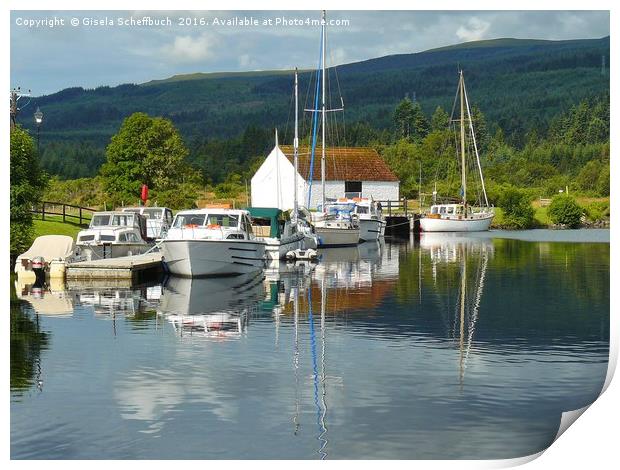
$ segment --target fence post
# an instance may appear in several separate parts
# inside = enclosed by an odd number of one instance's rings
[[[45,218],[45,202],[42,202],[42,219],[44,222]]]
[[[63,223],[67,222],[66,221],[66,206],[67,205],[63,204],[63,210],[62,214],[63,218]]]
[[[391,207],[391,200],[388,200],[388,213],[390,217],[392,216]]]
[[[79,210],[79,224],[82,225],[82,208],[80,205]]]
[[[409,215],[408,214],[407,203],[407,198],[404,198],[404,208],[405,216]]]

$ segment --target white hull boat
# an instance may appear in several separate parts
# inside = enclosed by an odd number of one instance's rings
[[[375,241],[379,239],[384,231],[385,222],[378,219],[364,219],[360,217],[359,223],[360,229],[360,241]]]
[[[336,247],[353,246],[359,244],[360,234],[360,229],[352,226],[338,226],[338,222],[328,222],[324,225],[316,225],[315,230],[318,240],[318,248]]]
[[[262,269],[265,264],[265,252],[266,242],[252,236],[250,214],[244,210],[212,209],[180,211],[176,216],[166,238],[161,243],[161,248],[167,268],[174,275],[190,277],[223,276],[238,275]]]
[[[169,271],[175,275],[191,277],[224,276],[243,274],[262,269],[265,263],[265,243],[257,241],[196,239],[194,240],[163,240],[162,245],[163,256]]]
[[[420,219],[420,230],[423,232],[467,232],[488,231],[493,218],[493,213],[485,213],[468,218],[432,218],[427,216]]]

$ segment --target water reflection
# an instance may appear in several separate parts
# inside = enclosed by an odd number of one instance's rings
[[[514,457],[538,451],[555,435],[561,411],[586,405],[595,398],[605,376],[609,335],[609,245],[537,243],[435,234],[426,234],[405,244],[367,243],[351,249],[325,251],[319,263],[286,264],[256,275],[216,279],[170,278],[133,287],[107,282],[34,287],[16,285],[11,305],[11,378],[12,404],[12,454],[14,458],[320,458],[491,458]],[[61,436],[71,443],[71,453],[58,443],[58,428],[72,428]],[[36,391],[36,402],[23,392]],[[461,439],[464,428],[468,430],[467,444]]]

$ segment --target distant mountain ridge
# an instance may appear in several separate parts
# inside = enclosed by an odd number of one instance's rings
[[[601,68],[603,56],[609,67],[610,42],[607,38],[558,41],[504,38],[463,43],[416,53],[391,55],[337,66],[338,82],[344,99],[346,125],[363,122],[376,129],[391,129],[394,107],[405,96],[415,97],[429,117],[438,105],[450,110],[457,82],[457,69],[462,68],[466,76],[470,98],[485,114],[489,128],[501,127],[508,138],[519,145],[531,128],[543,133],[554,116],[586,98],[609,93],[609,72]],[[137,111],[170,118],[181,131],[187,143],[238,136],[249,126],[288,129],[288,134],[282,131],[282,142],[288,143],[292,126],[290,110],[293,76],[290,70],[200,73],[173,76],[144,83],[85,89],[78,87],[65,89],[50,95],[33,98],[33,106],[40,106],[45,114],[45,124],[41,131],[42,146],[55,141],[90,142],[93,146],[103,149],[124,118]],[[312,73],[306,70],[300,74],[300,95],[304,106]],[[23,115],[19,117],[24,126],[33,128],[31,116]]]

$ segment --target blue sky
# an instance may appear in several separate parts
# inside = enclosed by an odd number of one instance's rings
[[[275,25],[279,18],[289,21],[317,20],[320,14],[316,11],[121,11],[12,11],[11,16],[11,85],[31,89],[34,95],[48,94],[70,86],[92,87],[125,83],[139,83],[183,73],[284,69],[314,67],[318,59],[319,31],[317,25]],[[610,34],[609,12],[604,11],[328,11],[328,20],[348,20],[348,25],[335,25],[328,28],[329,64],[339,64],[399,53],[410,53],[467,41],[505,37],[548,39],[599,38]],[[172,24],[160,26],[118,26],[118,18],[128,21],[133,17],[136,21],[148,16],[153,23],[169,18]],[[216,17],[220,22],[235,18],[256,20],[259,26],[214,25]],[[53,19],[64,20],[64,25],[48,26],[43,21]],[[92,19],[105,23],[100,26],[85,25]],[[182,18],[190,19],[190,25],[180,24]],[[71,20],[79,22],[78,26],[71,26]],[[271,18],[272,25],[262,24]]]

